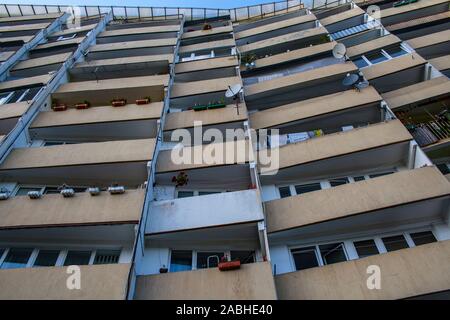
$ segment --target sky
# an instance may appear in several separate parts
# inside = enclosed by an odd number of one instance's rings
[[[264,3],[270,3],[274,1],[280,1],[278,0],[229,0],[177,0],[2,0],[1,3],[10,4],[41,4],[78,5],[92,5],[109,6],[113,5],[118,6],[155,6],[178,7],[221,8],[230,8],[246,6]]]

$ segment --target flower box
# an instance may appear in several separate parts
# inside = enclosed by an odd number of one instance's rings
[[[81,110],[89,108],[89,103],[79,103],[75,105],[76,109]]]
[[[214,103],[216,104],[212,104],[208,106],[208,109],[213,109],[224,108],[226,106],[225,103]]]
[[[206,105],[195,105],[197,106],[193,106],[193,110],[196,111],[200,111],[207,110],[208,106]]]
[[[113,107],[119,107],[124,106],[126,105],[126,101],[125,99],[121,99],[119,100],[113,100],[111,103]]]
[[[220,262],[218,266],[218,267],[220,271],[224,271],[235,270],[240,268],[241,264],[240,260],[235,260],[237,261],[232,261]]]
[[[59,104],[57,105],[53,105],[52,108],[53,111],[63,111],[67,110],[67,105],[63,104]]]
[[[148,104],[150,103],[150,99],[149,98],[145,98],[143,99],[138,99],[135,101],[137,105],[141,105]]]

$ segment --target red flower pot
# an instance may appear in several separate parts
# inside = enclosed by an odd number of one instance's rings
[[[113,101],[112,102],[112,106],[115,107],[119,107],[124,106],[126,105],[126,101],[124,100],[115,100]]]
[[[89,104],[85,103],[80,103],[75,105],[76,109],[80,110],[89,108]]]
[[[60,105],[56,105],[52,106],[53,111],[63,111],[67,110],[67,106],[64,104],[58,104]]]
[[[234,261],[221,262],[219,263],[218,267],[220,271],[226,271],[239,269],[241,265],[241,262],[238,260]]]
[[[136,102],[137,105],[141,105],[148,104],[150,103],[150,99],[146,98],[144,99],[137,99]]]

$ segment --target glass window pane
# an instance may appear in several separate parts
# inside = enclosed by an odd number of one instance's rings
[[[365,177],[363,176],[356,176],[352,178],[356,181],[355,182],[366,180],[365,179]]]
[[[330,182],[331,187],[335,187],[341,185],[343,185],[349,183],[349,182],[348,178],[344,177],[345,178],[341,178],[331,179]]]
[[[231,251],[230,253],[231,257],[230,257],[232,261],[237,260],[238,260],[243,264],[247,263],[251,263],[255,262],[255,252],[253,251]]]
[[[32,253],[33,249],[15,248],[17,249],[10,249],[6,257],[1,266],[1,270],[2,269],[25,268]]]
[[[203,195],[216,194],[221,192],[207,191],[201,191],[197,194],[199,194],[199,196]]]
[[[65,260],[64,265],[64,266],[75,265],[88,265],[90,260],[91,255],[91,251],[69,251]]]
[[[308,248],[295,249],[291,251],[292,253],[296,269],[297,270],[302,270],[320,266],[319,265],[315,251],[315,247],[306,247]]]
[[[326,265],[334,263],[342,262],[343,261],[347,261],[343,245],[343,243],[335,243],[333,244],[321,245],[319,247],[323,262]]]
[[[283,198],[291,196],[290,187],[288,186],[284,186],[286,187],[279,187],[279,189],[280,197]]]
[[[396,57],[407,54],[407,52],[403,50],[400,46],[395,46],[397,47],[393,47],[385,49],[386,52],[392,57]]]
[[[387,60],[389,60],[380,52],[371,53],[369,54],[365,54],[365,57],[373,64],[379,63],[384,61]]]
[[[41,191],[42,188],[23,187],[19,187],[19,188],[16,193],[16,196],[20,196],[27,195],[29,191]]]
[[[59,250],[39,250],[39,252],[33,266],[38,267],[55,266],[57,260],[60,252]]]
[[[208,260],[209,262],[209,266],[210,268],[218,266],[218,262],[223,258],[225,254],[222,252],[198,252],[197,255],[197,268],[199,269],[208,267]],[[219,259],[216,258],[218,257]]]
[[[96,250],[96,255],[94,260],[94,264],[98,265],[99,264],[115,264],[119,262],[120,254],[120,250]]]
[[[321,190],[321,186],[320,183],[312,183],[314,184],[296,185],[295,188],[297,194],[301,194],[319,190]]]
[[[2,258],[3,254],[5,251],[5,249],[0,248],[0,260]]]
[[[358,59],[353,60],[353,63],[359,68],[363,68],[368,66],[367,62],[362,58],[358,58]]]
[[[403,235],[397,235],[399,236],[394,236],[382,238],[384,244],[388,252],[394,251],[406,248],[410,248],[409,247]]]
[[[375,240],[363,240],[365,241],[360,241],[354,242],[354,245],[358,254],[359,258],[362,258],[370,256],[379,254],[379,252],[374,241]]]
[[[370,178],[374,178],[386,175],[392,174],[394,172],[383,172],[385,173],[381,173],[373,174],[369,175]]]
[[[179,198],[192,197],[194,194],[194,192],[192,191],[178,191],[177,196]]]
[[[437,242],[437,241],[435,237],[431,231],[424,231],[426,232],[422,232],[410,233],[411,238],[412,238],[415,245],[417,246],[430,243]]]
[[[170,272],[172,272],[187,271],[192,269],[192,251],[184,250],[172,250],[171,253],[171,257]]]

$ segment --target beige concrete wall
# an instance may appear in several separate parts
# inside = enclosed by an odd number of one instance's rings
[[[141,213],[145,194],[145,190],[137,189],[139,190],[127,190],[125,194],[117,195],[111,195],[107,192],[103,192],[99,195],[95,196],[91,196],[88,192],[82,193],[77,193],[73,198],[65,198],[59,194],[53,194],[45,195],[39,199],[31,199],[27,196],[17,196],[4,201],[0,201],[0,229],[7,228],[25,228],[51,226],[100,224],[129,223],[138,223]]]
[[[155,139],[139,139],[137,140],[130,140],[86,143],[52,146],[46,147],[24,148],[14,149],[0,166],[0,170],[11,169],[45,167],[108,163],[139,161],[148,161],[152,159],[155,141]]]
[[[240,46],[239,49],[240,53],[249,52],[259,49],[272,46],[278,45],[284,43],[298,40],[320,35],[329,33],[324,27],[319,27],[317,28],[313,28],[305,30],[295,32],[267,39]]]
[[[30,105],[26,102],[19,102],[17,103],[13,103],[2,105],[0,108],[0,119],[5,119],[19,117],[28,110],[28,109]]]
[[[243,300],[251,300],[255,299],[266,300],[271,300],[276,299],[276,295],[271,266],[268,262],[260,262],[262,263],[243,264],[239,270],[235,270],[222,272],[215,268],[205,269],[193,271],[180,272],[143,276],[139,276],[137,280],[135,297],[140,300],[153,299],[160,299],[177,300],[182,299]]]
[[[304,119],[351,108],[381,101],[383,99],[374,88],[370,86],[358,92],[354,90],[350,90],[339,92],[335,94],[327,95],[282,106],[268,109],[250,114],[250,121],[252,129],[268,128],[294,121]]]
[[[450,195],[450,184],[436,167],[425,167],[412,170],[401,171],[396,173],[352,184],[348,184],[328,189],[320,190],[291,197],[266,202],[267,227],[269,233],[342,218],[353,215],[395,206],[442,196]]]
[[[187,83],[176,83],[172,86],[171,93],[171,98],[176,98],[186,96],[208,93],[213,92],[223,91],[227,90],[229,85],[230,86],[243,83],[240,77],[228,77],[226,78],[222,78],[206,80],[186,82]]]
[[[238,60],[236,56],[228,56],[222,57],[214,58],[184,62],[177,63],[175,66],[175,72],[176,74],[196,71],[212,69],[229,67],[238,66],[239,64]]]
[[[226,165],[232,165],[238,163],[238,161],[247,163],[253,161],[253,152],[252,148],[247,140],[240,140],[236,141],[232,141],[223,143],[218,143],[206,145],[200,145],[189,147],[185,147],[182,152],[185,152],[191,155],[191,161],[188,163],[177,164],[172,161],[172,150],[164,150],[159,152],[156,168],[157,173],[161,173],[184,170],[217,166]],[[203,159],[202,155],[207,156],[211,154],[213,145],[218,149],[223,150],[224,157],[218,159],[217,163],[211,164],[201,160],[201,163],[195,163],[193,159]],[[227,150],[234,150],[234,157],[229,156],[226,158]],[[175,150],[176,154],[182,154],[180,151]]]
[[[180,45],[178,53],[184,53],[194,51],[207,50],[222,47],[231,47],[235,46],[235,40],[233,39],[223,39],[225,40],[210,41],[191,45],[181,46]]]
[[[109,106],[89,108],[90,109],[82,110],[70,109],[64,112],[44,111],[40,112],[30,127],[33,128],[70,125],[79,124],[99,123],[103,122],[122,121],[149,119],[159,119],[161,115],[163,104],[162,102],[157,102],[146,105],[129,104],[122,108],[116,108]]]
[[[151,26],[145,27],[129,28],[113,30],[107,30],[102,32],[97,36],[100,37],[107,37],[116,36],[131,35],[151,33],[172,32],[176,32],[180,30],[180,25],[164,25],[162,26]]]
[[[316,19],[315,14],[309,14],[305,15],[299,16],[267,24],[257,27],[252,28],[235,33],[235,38],[238,39],[260,34],[284,28],[291,26],[308,22],[315,21]]]
[[[77,299],[88,300],[95,299],[122,300],[126,298],[126,292],[128,276],[131,264],[106,264],[104,265],[96,265],[80,266],[81,272],[81,286],[80,290],[68,290],[66,283],[69,276],[66,267],[50,267],[18,269],[0,270],[0,299],[11,300],[9,299],[24,300],[36,299],[39,300],[70,300]]]
[[[448,94],[450,91],[450,80],[446,76],[442,76],[430,80],[424,81],[419,83],[382,94],[383,99],[386,101],[391,109],[394,109],[416,103]]]
[[[71,28],[56,32],[52,33],[51,35],[52,37],[69,35],[70,34],[83,32],[88,31],[94,29],[97,24],[95,23],[92,24],[81,26],[77,28]]]
[[[13,55],[14,55],[15,51],[5,51],[0,53],[0,62],[3,62],[7,60]]]
[[[188,32],[184,32],[182,36],[182,40],[195,38],[197,37],[208,36],[223,33],[229,33],[233,31],[232,25],[230,24],[225,26],[215,27],[213,29],[207,30],[199,30]]]
[[[255,67],[253,68],[258,68],[265,67],[282,63],[291,61],[298,60],[319,54],[327,52],[332,50],[336,44],[333,40],[332,42],[321,44],[299,49],[293,50],[286,52],[269,56],[264,58],[258,59],[255,62]]]
[[[45,29],[51,23],[38,23],[34,24],[28,24],[18,25],[4,26],[0,26],[0,34],[10,32],[23,31],[34,30],[38,30]]]
[[[444,30],[444,31],[428,34],[424,36],[419,37],[407,40],[408,44],[413,48],[417,50],[418,49],[437,44],[446,42],[450,42],[450,30]]]
[[[80,67],[90,67],[103,66],[118,65],[122,65],[134,63],[156,62],[159,61],[166,61],[169,63],[173,63],[173,54],[169,54],[167,55],[155,55],[145,56],[127,57],[108,59],[101,59],[81,62],[76,64],[75,68]]]
[[[388,8],[381,11],[381,17],[384,18],[400,14],[411,11],[418,10],[436,5],[444,3],[450,3],[450,1],[448,0],[429,0],[425,1],[420,1],[405,6],[393,7]]]
[[[409,69],[415,67],[426,64],[426,60],[425,60],[419,55],[415,53],[410,53],[397,58],[386,61],[382,63],[376,64],[361,70],[367,80],[371,80],[387,75],[399,72],[403,70]]]
[[[327,77],[334,76],[340,74],[345,74],[354,72],[359,69],[351,62],[346,62],[327,66],[302,72],[258,83],[252,85],[246,86],[245,91],[245,95],[248,96],[259,94],[273,90],[309,82],[320,79],[326,79]]]
[[[368,52],[378,49],[382,49],[394,44],[400,43],[402,41],[398,37],[392,34],[390,34],[373,40],[365,42],[361,44],[347,48],[347,54],[350,58],[355,57]]]
[[[357,16],[362,15],[365,13],[361,8],[357,7],[337,14],[335,14],[320,20],[321,24],[325,26],[328,26],[338,22],[346,20]]]
[[[46,74],[44,75],[36,76],[25,78],[15,80],[5,81],[0,83],[0,90],[5,91],[11,89],[29,86],[36,85],[45,85],[53,77],[50,75]]]
[[[432,59],[429,60],[429,64],[430,63],[439,70],[441,71],[445,70],[450,69],[450,55],[446,55],[444,56]]]
[[[27,21],[34,20],[51,19],[55,19],[61,16],[64,13],[50,13],[48,14],[26,15],[24,16],[4,17],[0,18],[0,23],[8,22]]]
[[[16,64],[12,69],[12,71],[20,70],[42,66],[59,63],[63,63],[64,62],[70,57],[72,53],[68,52],[69,53],[56,54],[38,58],[23,60]]]
[[[70,44],[77,45],[81,43],[84,39],[84,37],[79,37],[77,38],[76,38],[65,40],[48,43],[38,45],[35,49],[44,49],[53,48]]]
[[[0,38],[0,43],[6,43],[11,42],[22,41],[26,43],[33,39],[35,37],[33,36],[20,36],[18,37],[10,37]]]
[[[94,45],[89,48],[89,52],[98,52],[104,51],[123,50],[127,49],[146,48],[166,46],[175,46],[177,39],[175,38],[168,38],[166,39],[142,40],[137,41],[117,42],[118,43],[100,44]]]
[[[450,240],[439,242],[368,257],[361,259],[345,262],[279,275],[275,279],[279,299],[299,299],[303,300],[318,299],[400,299],[437,292],[450,289],[450,270],[448,266],[450,262]],[[381,290],[369,290],[366,283],[369,276],[366,269],[371,265],[376,265],[380,267],[381,273]]]
[[[334,133],[292,144],[285,145],[279,148],[279,157],[280,169],[337,156],[392,144],[412,140],[412,136],[399,120],[390,120],[392,121],[374,124],[366,127],[356,128],[350,131]]]
[[[225,108],[206,110],[199,112],[191,110],[187,111],[170,113],[166,115],[164,127],[165,131],[183,128],[190,128],[194,126],[194,121],[201,121],[203,126],[241,121],[245,121],[247,118],[247,112],[245,104],[241,103],[239,107],[239,116],[237,113],[235,105],[229,105]]]

